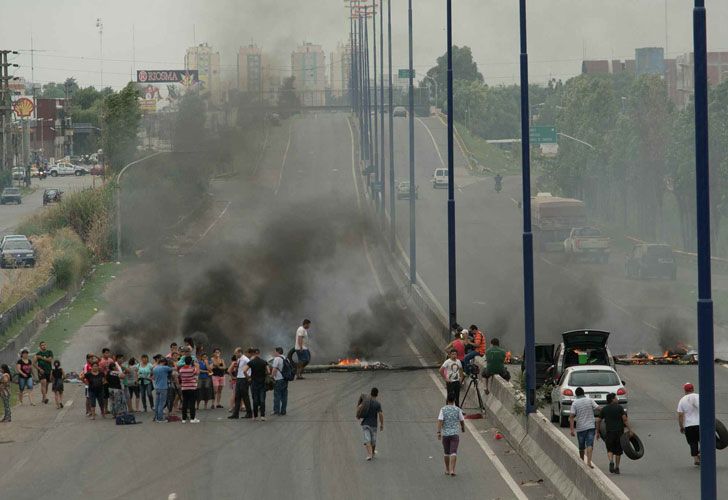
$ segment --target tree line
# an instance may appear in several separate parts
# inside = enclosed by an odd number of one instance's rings
[[[552,157],[532,155],[538,189],[584,200],[593,218],[649,241],[666,241],[688,250],[695,250],[694,108],[691,102],[683,109],[677,108],[669,98],[666,80],[659,75],[624,74],[580,75],[565,81],[550,80],[547,85],[533,85],[529,87],[530,115],[532,125],[554,125],[559,133],[574,137],[577,141],[558,135],[558,154]],[[489,86],[485,83],[468,47],[454,47],[453,66],[454,117],[473,134],[485,139],[520,139],[520,88],[516,85]],[[728,236],[720,230],[728,210],[728,80],[709,90],[711,204],[713,247],[716,253],[728,254]],[[445,109],[446,58],[442,55],[420,85],[434,87],[430,79],[437,80],[439,88],[437,105]]]

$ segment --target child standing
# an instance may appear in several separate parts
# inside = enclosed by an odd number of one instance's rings
[[[65,375],[63,370],[60,365],[60,360],[55,360],[53,364],[53,368],[51,371],[51,375],[52,391],[54,394],[55,401],[57,409],[63,408],[63,398],[64,386],[63,382]]]

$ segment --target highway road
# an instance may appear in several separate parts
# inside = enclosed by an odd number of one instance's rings
[[[626,280],[623,276],[623,255],[614,255],[608,266],[589,264],[566,265],[559,254],[537,254],[535,264],[537,342],[556,342],[563,331],[582,327],[601,328],[611,331],[610,344],[614,353],[629,353],[645,349],[651,352],[661,352],[661,333],[674,333],[679,340],[695,345],[695,307],[678,293],[678,287],[689,285],[694,276],[690,268],[681,268],[677,282]],[[455,148],[456,194],[458,321],[463,324],[475,323],[485,328],[488,338],[499,336],[506,347],[518,353],[522,350],[523,312],[522,308],[521,213],[515,204],[520,198],[520,176],[505,177],[503,192],[495,193],[492,178],[470,177],[462,167],[465,163],[460,150]],[[632,415],[636,428],[646,445],[646,456],[639,462],[627,463],[615,482],[632,498],[694,498],[699,476],[692,465],[684,438],[677,431],[675,413],[683,382],[697,383],[697,366],[621,366],[617,369],[627,381]],[[446,128],[439,119],[431,117],[416,120],[416,178],[420,188],[420,197],[416,204],[418,273],[446,311],[448,302],[447,264],[446,189],[432,189],[429,179],[434,168],[442,166],[446,158]],[[408,178],[407,119],[395,119],[395,157],[397,178]],[[718,417],[728,422],[728,368],[718,365],[716,369]],[[397,203],[397,234],[405,250],[409,248],[409,201],[400,199]],[[728,474],[720,474],[728,465],[728,454],[718,452],[720,490],[728,491]],[[605,454],[600,443],[596,462],[606,471]],[[724,349],[725,331],[718,328],[718,352]],[[716,275],[718,284],[724,278]]]
[[[75,402],[60,412],[47,407],[17,409],[12,421],[21,428],[11,439],[1,426],[0,489],[7,498],[28,499],[52,493],[54,498],[169,498],[190,499],[211,496],[222,498],[444,498],[549,498],[553,497],[504,440],[494,439],[495,430],[485,420],[470,420],[459,451],[458,478],[446,477],[442,471],[441,446],[435,439],[435,418],[445,396],[432,370],[313,374],[291,385],[288,415],[263,422],[229,421],[224,410],[201,412],[199,425],[152,424],[147,414],[141,415],[142,426],[118,427],[107,421],[88,422],[83,415],[80,387],[69,387],[67,396]],[[290,268],[305,275],[311,286],[295,291],[314,322],[311,335],[314,364],[345,356],[357,323],[373,320],[380,311],[369,306],[393,287],[376,263],[379,250],[369,228],[355,215],[358,211],[350,129],[345,114],[320,114],[294,118],[273,131],[269,152],[251,174],[213,183],[214,205],[221,214],[203,242],[214,260],[215,246],[237,245],[238,251],[258,250],[261,240],[268,246],[259,251],[291,251],[291,261],[306,255],[306,266]],[[435,362],[441,358],[420,327],[398,322],[383,327],[384,347],[364,353],[369,360],[404,366]],[[385,430],[380,434],[377,459],[367,464],[353,412],[358,395],[377,385],[385,415]],[[295,326],[268,317],[265,352],[277,343],[290,344]],[[78,364],[81,352],[100,348],[104,341],[77,333],[68,351],[67,371]],[[277,280],[284,284],[293,281],[287,270],[271,270],[269,283],[260,290],[276,290]],[[275,225],[283,213],[291,223],[270,243],[266,231]],[[406,302],[394,301],[396,317],[414,321]],[[323,242],[311,251],[305,238]],[[331,258],[317,261],[315,255],[332,251]],[[326,229],[334,226],[337,237],[331,242]],[[309,226],[310,219],[320,223],[323,229]],[[256,268],[250,270],[251,281],[258,276]]]

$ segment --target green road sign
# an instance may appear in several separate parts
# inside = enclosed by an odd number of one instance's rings
[[[557,134],[556,127],[552,126],[531,126],[529,134],[530,138],[530,144],[537,145],[551,143],[557,143]]]
[[[399,69],[398,72],[398,77],[401,79],[409,78],[409,70],[407,69]],[[415,71],[413,68],[412,73],[412,77],[415,78]]]

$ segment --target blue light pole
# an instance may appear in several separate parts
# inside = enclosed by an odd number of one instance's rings
[[[520,73],[522,169],[523,246],[524,296],[525,366],[526,382],[526,414],[533,413],[537,410],[535,403],[535,343],[534,320],[534,287],[533,264],[533,237],[531,225],[530,165],[530,136],[528,82],[528,63],[526,17],[526,0],[519,0],[520,34]]]
[[[414,77],[413,60],[413,23],[412,0],[408,0],[408,31],[409,53],[409,94],[408,98],[409,144],[409,168],[410,190],[409,202],[410,214],[410,283],[415,285],[417,281],[416,274],[416,250],[415,207],[416,196],[415,173],[414,127],[414,88],[413,81]]]
[[[447,61],[447,130],[448,152],[448,192],[447,207],[448,221],[447,225],[448,235],[448,281],[449,303],[449,327],[451,328],[457,321],[456,257],[454,183],[454,140],[453,136],[454,126],[453,79],[452,56],[452,0],[447,0],[446,15]]]
[[[382,181],[379,166],[379,128],[378,107],[377,74],[378,70],[377,65],[377,17],[376,0],[372,0],[372,6],[373,52],[373,114],[374,124],[373,135],[374,149],[373,162],[376,185],[380,186]],[[372,191],[372,196],[377,212],[380,208],[378,198],[380,194],[376,189]]]
[[[388,78],[389,90],[388,88],[389,108],[389,176],[390,183],[389,187],[390,195],[390,240],[391,248],[394,252],[396,245],[396,219],[395,215],[396,209],[395,188],[394,184],[395,180],[394,148],[393,115],[393,90],[392,86],[393,82],[392,70],[392,35],[391,8],[392,0],[388,0],[387,4],[388,10],[388,69],[389,73]]]
[[[695,0],[693,14],[695,113],[696,196],[697,207],[698,281],[699,298],[697,304],[699,366],[700,440],[700,450],[701,466],[700,473],[701,499],[717,499],[716,471],[715,396],[713,309],[711,293],[709,163],[708,133],[706,11],[703,0]]]

